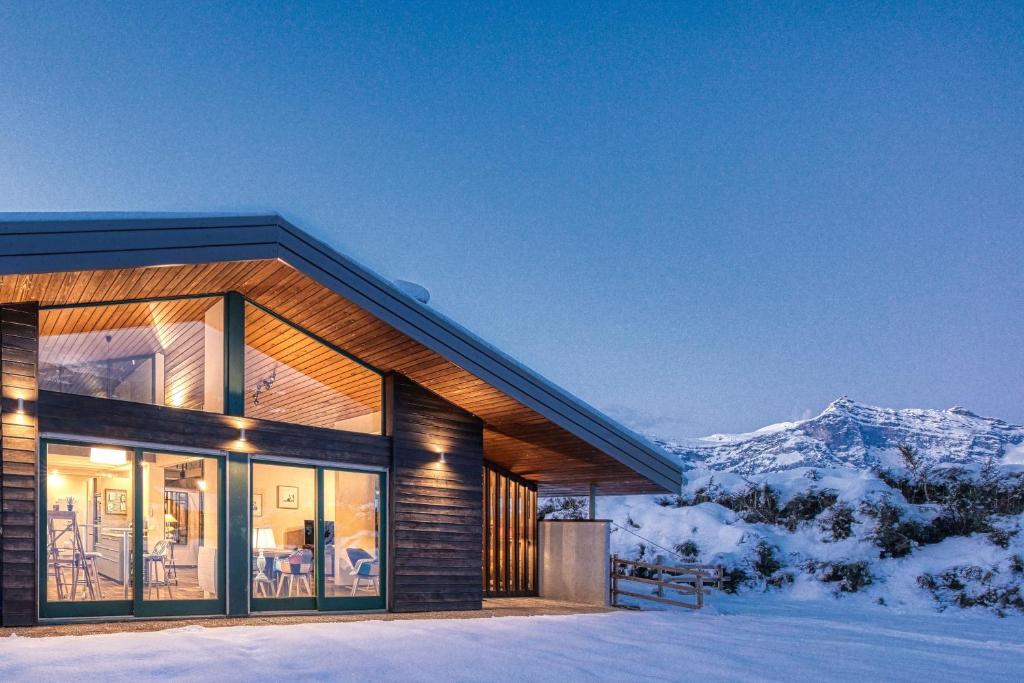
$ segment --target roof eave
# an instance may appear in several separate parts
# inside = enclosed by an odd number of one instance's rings
[[[22,274],[247,260],[279,259],[359,306],[542,415],[664,489],[677,492],[682,482],[682,466],[649,443],[441,314],[407,296],[386,279],[302,231],[277,214],[201,216],[164,215],[88,216],[60,219],[47,214],[30,219],[20,214],[10,220],[0,213],[0,274]],[[133,234],[130,246],[125,239],[129,232]]]

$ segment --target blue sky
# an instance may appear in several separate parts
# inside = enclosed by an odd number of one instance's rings
[[[161,3],[114,4],[0,4],[0,210],[275,210],[383,274],[424,283],[441,310],[582,397],[640,430],[672,437],[744,430],[817,412],[838,395],[892,407],[964,405],[978,412],[1024,423],[1024,4],[1012,3],[919,6],[848,3],[829,7],[520,3],[509,9],[468,4],[289,4],[271,8],[211,2],[184,9]]]

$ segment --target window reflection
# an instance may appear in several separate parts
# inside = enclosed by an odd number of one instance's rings
[[[327,597],[358,596],[380,596],[380,478],[378,474],[326,470],[324,474],[324,493],[325,593]]]
[[[41,389],[66,393],[217,412],[222,412],[224,396],[223,343],[224,303],[219,297],[49,309],[40,312],[39,380]]]
[[[380,375],[251,304],[245,306],[245,416],[319,427],[375,434],[381,434],[382,379]]]

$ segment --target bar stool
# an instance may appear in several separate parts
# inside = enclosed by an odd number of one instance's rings
[[[160,589],[164,588],[167,592],[167,598],[173,598],[167,567],[167,559],[169,554],[168,541],[161,540],[154,545],[152,552],[143,555],[144,565],[144,575],[147,592],[147,599],[151,598],[153,588],[156,587],[156,598],[160,599]],[[158,566],[160,578],[157,578],[157,570]]]

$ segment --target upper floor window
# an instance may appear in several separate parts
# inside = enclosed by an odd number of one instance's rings
[[[220,296],[42,309],[40,316],[40,389],[52,391],[223,413],[225,409],[225,299]],[[382,434],[382,377],[376,371],[249,302],[244,305],[244,416],[370,434]]]
[[[382,434],[382,376],[361,363],[248,302],[245,309],[245,416],[327,428],[375,434]]]
[[[216,412],[224,412],[224,301],[221,296],[131,303],[46,309],[40,313],[39,377],[40,389],[59,392]]]

